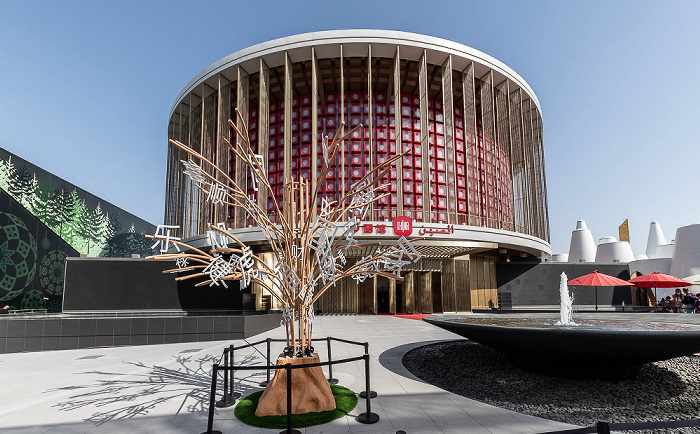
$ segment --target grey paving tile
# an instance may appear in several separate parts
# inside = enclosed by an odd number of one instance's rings
[[[442,399],[441,400],[425,398],[419,405],[430,417],[438,426],[455,425],[472,425],[477,423],[477,421],[458,406],[450,401]]]
[[[423,409],[416,403],[410,401],[402,400],[398,398],[389,401],[385,400],[381,401],[382,407],[393,425],[398,429],[402,429],[422,427],[430,425],[435,425],[433,421]]]
[[[343,417],[322,425],[311,427],[309,427],[299,430],[306,434],[323,434],[334,433],[343,434],[351,432],[350,427],[350,421],[348,417]],[[352,423],[358,423],[353,420]]]
[[[3,427],[0,431],[1,434],[9,433],[24,434],[39,434],[48,432],[51,428],[46,426],[36,425],[31,426],[15,427]]]
[[[478,423],[473,425],[449,425],[440,427],[442,433],[449,434],[463,434],[467,433],[472,434],[489,434],[491,432]]]
[[[511,423],[494,421],[494,422],[489,424],[487,430],[492,434],[533,434],[537,432],[525,424],[517,423]]]
[[[206,427],[211,365],[224,348],[224,343],[203,341],[156,345],[40,352],[29,355],[20,353],[0,355],[0,380],[4,392],[0,397],[0,417],[4,425],[23,430],[14,432],[172,432],[203,432]],[[363,425],[354,418],[366,409],[363,399],[350,415],[327,424],[302,430],[309,433],[377,432],[394,433],[399,429],[414,433],[469,432],[531,432],[568,427],[568,425],[520,415],[463,398],[420,381],[402,367],[401,358],[407,349],[435,340],[453,339],[455,335],[428,327],[421,322],[387,317],[339,316],[319,316],[314,324],[316,336],[336,336],[370,343],[372,389],[378,391],[379,397],[372,401],[372,410],[380,415],[379,424]],[[333,375],[345,386],[357,392],[365,388],[363,361],[334,366]],[[214,427],[225,432],[277,433],[281,430],[266,430],[247,426],[236,420],[231,409],[217,409]],[[266,375],[263,371],[236,375],[236,389],[246,394],[259,389],[257,385]],[[363,354],[363,348],[333,342],[333,359]],[[236,352],[236,363],[262,363],[263,357],[252,348]],[[259,340],[283,337],[283,330],[278,328],[253,338]],[[24,369],[31,362],[47,366],[41,377]],[[317,347],[324,361],[327,351],[322,341]],[[77,346],[78,341],[63,338],[60,343]],[[283,346],[273,344],[273,358]],[[207,324],[199,333],[210,334]],[[115,336],[115,343],[129,344]],[[95,424],[100,417],[108,423]],[[39,426],[25,426],[27,420]],[[166,322],[164,328],[178,327]],[[242,345],[245,341],[237,340],[233,345]],[[198,337],[195,330],[191,332],[194,339]],[[186,328],[184,317],[180,327]],[[144,333],[140,340],[148,339]]]

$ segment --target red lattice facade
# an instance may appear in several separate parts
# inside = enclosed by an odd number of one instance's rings
[[[457,106],[454,110],[455,165],[457,206],[460,223],[481,226],[512,228],[513,219],[509,155],[496,141],[484,140],[481,124],[481,117],[477,117],[477,135],[466,131],[461,108]],[[407,152],[402,159],[403,193],[403,215],[418,221],[422,220],[423,198],[422,187],[423,181],[430,181],[431,211],[434,222],[447,222],[447,172],[445,142],[445,131],[442,102],[436,98],[428,98],[429,173],[423,173],[419,98],[408,94],[401,94],[402,148]],[[391,100],[387,106],[385,92],[373,93],[373,131],[370,131],[369,104],[366,92],[349,91],[344,113],[347,130],[362,125],[345,144],[345,152],[337,156],[326,180],[320,188],[320,197],[326,197],[329,201],[336,200],[373,167],[396,154],[395,119],[395,106]],[[316,164],[320,172],[323,158],[320,151],[315,163],[311,153],[311,95],[293,97],[292,118],[292,145],[291,172],[294,179],[311,179],[311,165]],[[270,102],[269,120],[268,178],[278,203],[282,203],[284,170],[284,100]],[[330,138],[334,137],[341,122],[339,95],[335,93],[325,93],[325,111],[318,107],[318,130]],[[397,169],[393,168],[383,181],[391,194],[379,200],[369,220],[383,220],[397,217]],[[257,133],[258,113],[254,107],[249,114],[250,145],[255,153],[259,150]],[[235,157],[232,153],[229,167],[230,177],[235,180]],[[251,179],[247,180],[250,197],[256,197]],[[273,200],[268,199],[268,212],[274,214]],[[373,154],[370,144],[373,138],[376,150]],[[234,211],[231,207],[228,218],[234,219]]]

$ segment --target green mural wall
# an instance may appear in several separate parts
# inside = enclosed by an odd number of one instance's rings
[[[157,254],[143,234],[154,234],[155,226],[117,207],[5,150],[0,147],[0,307],[8,306],[12,309],[45,309],[49,312],[60,312],[62,308],[65,261],[66,257],[84,254],[91,257],[128,257],[134,254],[144,255]]]
[[[79,252],[88,256],[127,257],[133,254],[147,255],[153,253],[143,234],[155,232],[155,226],[30,163],[0,147],[0,188],[6,192],[44,224]]]

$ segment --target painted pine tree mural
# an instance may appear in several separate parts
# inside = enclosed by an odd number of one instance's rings
[[[73,211],[73,218],[67,222],[64,238],[65,239],[74,246],[81,246],[87,244],[80,234],[80,223],[84,216],[87,212],[87,208],[83,200],[79,196],[75,187],[68,196],[68,201]],[[89,253],[84,249],[74,247],[82,253]]]
[[[51,210],[54,214],[54,217],[58,224],[58,233],[60,237],[64,238],[64,226],[67,222],[72,221],[75,216],[75,204],[70,199],[70,194],[65,187],[61,187],[61,188],[54,190],[54,194],[53,209]]]
[[[52,205],[54,187],[49,179],[43,179],[38,185],[36,191],[32,209],[33,214],[46,225],[53,229],[54,229],[57,223],[53,217],[53,213],[51,209]]]
[[[34,175],[29,170],[26,165],[22,164],[17,169],[12,172],[9,184],[9,191],[20,203],[26,207],[30,207],[32,203],[37,185]]]
[[[110,205],[110,212],[106,212],[100,202],[96,201],[87,204],[77,188],[45,172],[45,176],[40,176],[35,172],[31,163],[25,163],[21,158],[10,155],[2,159],[4,150],[0,149],[0,187],[21,204],[47,226],[79,252],[93,256],[128,256],[132,253],[147,255],[152,253],[146,245],[135,239],[155,230],[153,225],[140,223],[138,230],[127,236],[129,227],[133,227],[135,222],[123,222],[116,208]]]
[[[146,256],[156,253],[150,247],[152,243],[143,234],[155,232],[155,226],[136,217],[13,154],[0,148],[0,263],[0,299],[12,309],[46,309],[50,312],[61,312],[65,257],[86,254],[92,257],[103,256],[115,256],[128,257],[135,253]],[[20,252],[9,244],[21,239],[26,248],[21,249],[23,256],[9,254],[10,250]],[[23,277],[17,274],[24,269]],[[13,279],[2,279],[9,276]]]
[[[10,180],[14,175],[15,170],[14,165],[11,160],[11,157],[6,160],[0,160],[0,188],[10,193]]]
[[[101,211],[100,205],[99,203],[92,209],[85,207],[86,212],[79,216],[78,220],[78,233],[85,241],[87,245],[87,249],[86,253],[90,256],[90,247],[92,241],[93,251],[96,245],[102,245],[103,231],[103,227],[105,224],[105,217]]]

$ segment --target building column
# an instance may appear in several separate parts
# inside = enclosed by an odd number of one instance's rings
[[[373,275],[372,286],[373,290],[373,306],[372,310],[373,310],[372,314],[378,314],[378,298],[377,294],[378,290],[378,279],[377,275]]]
[[[230,83],[225,84],[223,80],[229,81],[219,73],[217,89],[218,94],[217,105],[217,136],[215,141],[216,151],[216,163],[218,168],[226,174],[229,175],[229,161],[230,151],[228,146],[224,143],[223,139],[230,140],[230,127],[228,121],[230,119],[231,99],[230,91],[231,91]],[[216,223],[226,222],[227,218],[227,205],[217,204],[215,207],[215,217]],[[223,176],[217,174],[217,179],[221,182],[225,182]]]
[[[414,300],[415,300],[415,282],[416,272],[412,271],[406,271],[404,275],[404,294],[405,312],[408,314],[412,314],[416,312]]]
[[[340,105],[340,122],[337,124],[339,129],[340,124],[345,122],[345,83],[344,66],[343,47],[341,44],[340,49],[340,99],[339,97]],[[341,157],[340,161],[341,175],[341,196],[339,197],[344,197],[346,192],[346,157],[346,147],[346,143],[344,139],[340,145],[340,153]],[[345,125],[341,135],[344,136],[348,131],[348,125]]]
[[[453,96],[452,73],[452,63],[450,54],[442,65],[442,86],[445,148],[447,203],[447,223],[452,224],[457,223],[457,204],[456,183],[455,162],[456,160],[454,138],[454,119]]]
[[[513,198],[514,231],[524,233],[524,217],[522,205],[523,201],[522,144],[522,133],[521,129],[522,119],[520,107],[520,95],[521,89],[518,89],[509,94],[509,119],[511,143],[511,170]]]
[[[454,281],[456,300],[456,312],[471,312],[471,291],[469,269],[470,260],[468,254],[465,258],[459,258],[454,260]]]
[[[538,237],[549,241],[550,239],[547,198],[546,189],[546,181],[544,159],[544,152],[542,136],[542,119],[536,106],[532,109],[536,120],[536,126],[534,130],[535,136],[535,141],[534,145],[535,149],[537,168],[537,175],[538,201],[537,201],[539,221],[539,226]]]
[[[443,312],[457,312],[457,286],[455,280],[455,259],[446,259],[442,261],[441,268],[441,275],[442,297]]]
[[[242,132],[247,129],[249,110],[249,75],[244,69],[239,66],[237,68],[237,107],[241,116],[236,115],[236,125],[238,130]],[[236,164],[235,181],[239,188],[247,195],[247,167],[242,159],[236,156]],[[241,207],[235,207],[234,212],[234,218],[235,228],[242,228],[247,226],[245,210]],[[238,133],[236,136],[236,148],[240,150],[243,145],[243,140]]]
[[[508,180],[511,185],[512,173],[510,169],[511,152],[509,119],[508,112],[508,103],[509,85],[508,80],[504,80],[502,83],[495,87],[495,98],[496,102],[495,107],[496,111],[495,116],[496,125],[497,151],[498,183],[497,181],[498,192],[500,229],[513,230],[508,224],[509,217],[512,221],[512,210],[503,209],[503,200],[505,195],[503,189],[504,172],[508,172],[509,175]],[[508,164],[507,166],[500,156],[503,151],[508,159]],[[511,193],[507,199],[512,203],[512,188],[510,188]]]
[[[315,47],[312,47],[311,56],[312,69],[311,102],[311,129],[312,127],[311,136],[311,192],[315,192],[317,187],[318,167],[318,90],[319,86],[318,73],[318,60],[316,56]],[[318,205],[314,202],[311,206],[312,219],[316,219]]]
[[[201,102],[199,141],[199,147],[200,145],[199,153],[208,159],[209,156],[207,151],[205,142],[204,140],[205,136],[204,132],[205,128],[205,85],[204,81],[201,85]],[[198,202],[197,206],[199,210],[197,222],[197,233],[205,233],[208,228],[207,226],[209,222],[208,218],[209,216],[207,211],[211,209],[211,205],[208,201],[204,200]],[[212,175],[212,169],[208,167],[203,167],[203,171]]]
[[[534,188],[535,190],[534,179],[533,155],[532,150],[532,125],[530,99],[521,102],[521,108],[523,119],[523,148],[524,152],[523,161],[525,180],[526,180],[525,203],[524,207],[526,214],[526,218],[527,234],[536,236],[536,217],[533,206],[536,206]]]
[[[472,61],[462,74],[463,106],[464,119],[466,162],[465,160],[467,183],[471,181],[468,174],[470,168],[474,164],[471,160],[471,155],[479,155],[474,148],[477,146],[476,107],[474,77],[474,65]],[[480,204],[479,195],[479,184],[477,181],[476,185],[467,185],[467,224],[472,225],[478,225],[478,219]],[[476,213],[474,216],[471,209],[476,201]]]
[[[373,102],[372,73],[372,47],[370,43],[368,46],[367,69],[367,77],[368,85],[367,89],[368,95],[368,113],[370,137],[369,139],[370,153],[369,167],[368,171],[372,171],[375,167],[376,153],[374,138]],[[370,220],[374,221],[379,220],[375,214],[376,209],[375,206],[375,201],[369,204],[369,210]],[[376,290],[375,292],[375,300],[376,298]],[[376,299],[375,301],[375,309],[376,307]]]
[[[419,77],[420,117],[420,130],[422,157],[422,198],[423,202],[422,209],[422,222],[431,222],[431,186],[429,140],[429,134],[428,129],[429,125],[428,114],[428,93],[427,70],[427,50],[424,49],[419,61]]]
[[[185,216],[182,229],[183,238],[186,238],[195,235],[191,229],[191,223],[193,219],[192,215],[195,211],[195,207],[192,205],[196,202],[193,199],[195,187],[193,187],[192,182],[186,178],[185,185],[186,185],[185,202]],[[193,107],[192,96],[192,92],[190,92],[188,96],[188,117],[187,140],[186,145],[192,149],[192,134],[193,114],[192,105]]]
[[[433,313],[432,298],[432,274],[431,270],[426,272],[421,272],[420,275],[420,313],[428,314]]]
[[[283,175],[285,184],[291,181],[292,175],[291,165],[292,157],[292,108],[293,78],[292,63],[287,52],[285,52],[284,85],[284,133],[283,137],[284,167]],[[288,217],[292,211],[291,203],[295,199],[290,197],[290,193],[288,188],[284,188],[283,201],[283,213]],[[291,222],[291,219],[286,220]]]
[[[481,77],[481,84],[480,91],[482,130],[484,154],[484,181],[486,186],[495,181],[496,173],[489,173],[488,166],[488,154],[492,155],[494,159],[496,158],[495,145],[495,123],[493,97],[493,71],[489,69],[489,72]],[[486,210],[482,210],[481,216],[486,219],[486,227],[495,228],[497,227],[489,213],[496,193],[489,188],[485,188]]]
[[[395,127],[394,125],[396,154],[403,153],[402,137],[401,102],[400,62],[400,57],[399,46],[397,46],[394,57],[393,66],[393,80],[394,112]],[[397,196],[396,203],[397,210],[396,211],[397,216],[403,216],[403,158],[398,158],[395,163],[397,172],[396,179],[397,184],[396,191]],[[387,102],[391,99],[387,94]]]
[[[396,299],[396,291],[397,287],[395,279],[389,279],[389,312],[392,314],[396,314],[397,310]]]
[[[263,161],[262,168],[266,177],[268,172],[269,162],[269,108],[270,98],[269,89],[270,85],[269,74],[269,68],[261,57],[260,60],[259,72],[258,107],[258,153],[262,155]],[[257,196],[258,206],[267,213],[268,190],[260,184]]]

